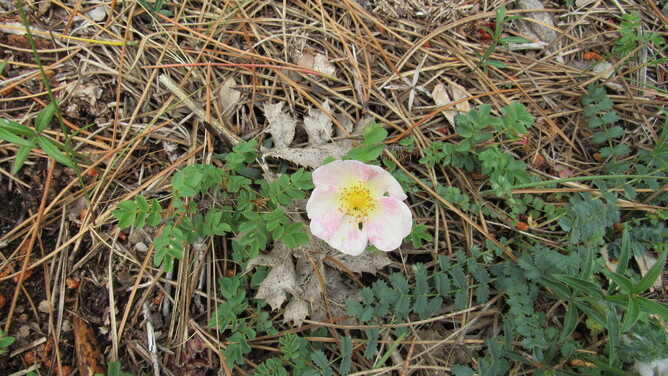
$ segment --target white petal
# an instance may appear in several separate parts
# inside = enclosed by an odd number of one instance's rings
[[[322,239],[328,239],[339,225],[345,213],[339,210],[340,202],[336,197],[339,193],[338,188],[328,185],[321,185],[314,189],[306,205],[307,216],[311,219],[310,228],[313,235]]]
[[[392,251],[400,246],[404,238],[410,234],[412,225],[412,213],[405,203],[392,197],[384,197],[379,199],[375,209],[369,215],[368,221],[364,223],[364,230],[367,234],[370,242],[380,250],[385,251]]]
[[[407,197],[398,181],[388,172],[382,168],[377,166],[369,166],[368,167],[371,171],[368,177],[366,187],[370,189],[374,197],[379,197],[384,196],[386,191],[390,197],[393,197],[401,201],[405,200]]]
[[[352,185],[362,181],[366,181],[371,172],[368,165],[358,161],[349,160],[345,161],[337,160],[322,166],[314,171],[312,176],[315,187],[325,184],[337,187],[344,187]]]
[[[354,221],[352,217],[346,215],[340,222],[336,230],[328,239],[324,239],[330,246],[344,253],[355,256],[361,254],[366,249],[368,242],[367,234],[362,230],[359,229],[358,223]]]

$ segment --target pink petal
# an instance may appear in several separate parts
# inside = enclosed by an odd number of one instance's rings
[[[360,230],[357,222],[351,216],[345,216],[340,222],[336,230],[332,233],[330,237],[324,240],[332,247],[344,253],[355,256],[361,254],[366,249],[368,242],[367,234],[362,230]]]
[[[313,235],[322,239],[326,239],[335,231],[345,214],[339,210],[340,204],[339,200],[336,198],[339,192],[338,188],[330,185],[321,185],[314,189],[306,205],[307,216],[311,219],[310,228]]]
[[[383,197],[379,199],[374,211],[369,214],[369,220],[364,223],[364,230],[367,234],[370,242],[380,250],[385,251],[392,251],[400,246],[404,238],[410,234],[412,225],[412,213],[405,203],[392,197]]]
[[[368,167],[371,171],[367,180],[366,187],[370,189],[374,197],[382,197],[387,192],[390,197],[393,197],[401,201],[405,200],[407,197],[398,181],[388,172],[381,167],[368,165]]]
[[[358,161],[349,160],[345,161],[337,160],[322,166],[314,171],[312,176],[313,182],[316,187],[320,185],[325,184],[337,187],[346,187],[357,183],[360,181],[366,181],[371,172],[368,165]]]

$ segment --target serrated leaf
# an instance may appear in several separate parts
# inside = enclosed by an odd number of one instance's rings
[[[351,159],[363,162],[368,162],[375,161],[382,153],[385,147],[382,143],[377,145],[362,145],[350,150],[348,153],[348,157]]]
[[[339,371],[341,375],[346,375],[350,372],[352,361],[352,356],[353,346],[352,339],[346,336],[341,338],[341,350],[342,358],[340,367]]]
[[[396,316],[401,319],[407,318],[410,310],[411,302],[411,297],[407,295],[401,295],[397,300],[394,307]]]
[[[459,288],[466,288],[467,286],[466,276],[463,269],[460,265],[456,265],[450,269],[450,274],[452,277],[455,285]]]
[[[453,375],[454,376],[473,376],[475,373],[475,371],[469,367],[464,365],[454,365],[450,368]]]
[[[435,286],[440,295],[444,298],[448,298],[450,296],[451,284],[449,279],[447,275],[441,272],[439,272],[434,275],[435,281]]]
[[[413,270],[416,282],[414,283],[416,284],[415,293],[419,295],[425,295],[429,293],[428,278],[427,271],[425,265],[421,263],[417,263],[412,265]]]
[[[408,294],[409,292],[409,286],[408,282],[404,276],[400,273],[393,273],[388,278],[393,287],[397,290],[402,294]]]
[[[327,372],[325,371],[329,369],[329,362],[325,354],[322,350],[317,350],[313,352],[312,352],[310,357],[312,362],[321,370]]]
[[[455,295],[454,303],[457,310],[463,310],[467,308],[468,304],[468,295],[467,290],[459,290]]]

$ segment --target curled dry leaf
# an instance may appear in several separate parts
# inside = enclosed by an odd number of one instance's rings
[[[518,19],[517,21],[520,26],[520,33],[534,39],[549,43],[554,41],[557,37],[557,34],[554,28],[554,23],[548,12],[534,11],[532,12],[528,12],[528,19],[531,19],[535,21],[530,21],[522,19]],[[534,10],[539,9],[546,9],[540,0],[517,0],[516,3],[518,9]]]
[[[336,144],[331,143],[310,148],[292,148],[272,149],[264,153],[263,152],[263,157],[272,157],[287,160],[302,166],[312,168],[314,169],[321,166],[326,158],[331,156],[336,159],[340,158],[348,152],[353,147],[347,142],[341,142]]]
[[[92,21],[96,22],[100,22],[104,20],[107,16],[108,12],[108,6],[99,4],[85,14],[89,17]]]
[[[314,54],[310,53],[303,54],[297,59],[296,64],[304,68],[317,71],[327,76],[336,77],[336,70],[332,64],[329,61],[327,57],[319,53]]]
[[[299,284],[303,291],[302,299],[307,303],[308,315],[312,320],[319,321],[324,321],[329,319],[322,289],[322,285],[306,253],[302,253],[300,258],[297,259],[296,270]],[[358,297],[357,290],[349,288],[344,283],[340,272],[322,264],[323,253],[315,261],[318,266],[320,275],[327,290],[327,297],[332,316],[335,317],[346,315],[345,308],[345,303],[347,299],[354,299]],[[294,306],[303,310],[304,304]],[[286,315],[294,316],[293,312],[286,312]],[[355,322],[341,322],[352,324]]]
[[[284,102],[280,102],[275,104],[267,104],[264,108],[264,114],[267,119],[268,123],[267,131],[271,134],[274,142],[274,147],[278,149],[286,148],[292,142],[294,138],[297,121],[285,111],[283,111]]]
[[[304,117],[304,127],[308,135],[309,143],[312,146],[322,145],[327,143],[331,140],[333,129],[332,120],[328,114],[319,109],[314,109],[310,108],[308,116]],[[332,112],[327,100],[322,103],[322,107],[328,112]]]
[[[449,96],[443,83],[440,83],[436,85],[431,93],[435,103],[438,107],[444,106],[452,102]],[[455,126],[455,112],[445,110],[441,112],[446,118],[451,125]]]
[[[95,333],[90,325],[85,320],[78,316],[75,316],[74,321],[74,329],[75,349],[77,357],[77,365],[81,376],[92,376],[105,373],[100,363],[101,353],[96,337]]]
[[[314,168],[320,167],[327,157],[339,158],[347,154],[353,147],[351,140],[332,141],[333,125],[331,118],[324,112],[318,109],[310,109],[309,114],[304,120],[304,124],[309,140],[309,147],[301,148],[289,148],[288,146],[294,137],[297,120],[282,111],[283,103],[265,106],[265,115],[269,121],[268,131],[274,139],[274,149],[262,149],[264,158],[269,157],[284,159],[305,167]],[[360,134],[364,124],[369,124],[369,118],[365,118],[355,127],[350,119],[338,115],[337,119],[346,131],[338,130],[337,135],[344,138],[347,132],[351,134]],[[330,106],[326,100],[321,106],[330,113]]]
[[[233,77],[230,77],[225,80],[220,89],[218,99],[221,106],[222,113],[224,114],[230,111],[230,109],[236,105],[239,101],[242,93],[237,90],[233,88],[237,86],[237,84]]]
[[[442,106],[465,99],[469,96],[465,89],[461,86],[449,80],[447,80],[449,90],[451,95],[449,95],[445,85],[442,82],[436,85],[432,93],[436,105]],[[452,126],[456,127],[455,117],[459,113],[466,113],[470,111],[470,105],[467,99],[459,103],[452,108],[442,111],[443,114]]]
[[[255,297],[257,299],[264,299],[272,308],[272,310],[278,310],[286,299],[286,293],[290,293],[295,297],[301,295],[301,290],[298,286],[291,252],[279,241],[269,255],[262,255],[253,259],[248,263],[247,270],[251,269],[257,265],[265,265],[273,268],[261,284]]]
[[[360,273],[364,272],[373,274],[374,275],[381,269],[389,265],[391,262],[386,252],[365,252],[356,256],[347,255],[339,252],[338,254],[332,256],[349,270],[354,273]],[[336,264],[333,263],[330,265],[336,268]]]

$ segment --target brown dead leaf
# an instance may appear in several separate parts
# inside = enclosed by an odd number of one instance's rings
[[[94,330],[92,328],[85,320],[78,316],[74,316],[74,326],[75,348],[77,359],[77,365],[81,376],[92,376],[105,373],[100,361],[101,357],[101,353]]]
[[[436,85],[432,93],[431,93],[436,105],[443,106],[465,99],[469,96],[465,89],[461,86],[450,80],[447,80],[447,87],[442,83]],[[457,114],[462,113],[466,113],[470,111],[470,106],[467,100],[461,102],[446,110],[442,111],[443,114],[452,126],[456,128],[456,123],[455,119]]]
[[[546,161],[544,157],[540,154],[536,154],[534,158],[531,163],[531,166],[536,169],[538,169],[545,164]]]
[[[322,73],[328,76],[335,77],[336,73],[336,69],[334,67],[329,61],[327,57],[319,53],[314,54],[310,53],[304,53],[296,60],[296,64],[304,68],[317,71]]]
[[[273,268],[261,284],[255,297],[257,299],[264,299],[272,308],[272,310],[278,310],[286,299],[286,292],[294,296],[299,296],[302,292],[297,283],[297,279],[295,272],[294,263],[292,259],[292,252],[284,245],[279,241],[270,254],[259,256],[253,259],[248,263],[247,270],[251,269],[257,265],[265,265]]]
[[[233,77],[230,77],[226,79],[220,89],[218,99],[221,106],[222,112],[224,114],[230,111],[239,101],[242,93],[237,90],[233,88],[237,86],[237,84]]]
[[[452,102],[449,96],[443,83],[438,83],[434,88],[431,94],[434,101],[437,106],[444,106]],[[446,118],[450,124],[454,126],[455,122],[455,113],[452,111],[443,110],[442,113]]]
[[[319,109],[314,109],[310,108],[308,115],[304,119],[304,127],[308,135],[309,143],[312,146],[323,145],[331,141],[331,139],[333,132],[333,124],[328,114]],[[329,104],[326,99],[322,104],[322,106],[327,112],[331,112]]]
[[[264,111],[269,123],[267,131],[272,134],[274,141],[274,148],[270,149],[262,148],[263,157],[270,157],[284,159],[305,167],[314,168],[320,167],[327,157],[340,158],[353,148],[351,140],[342,140],[334,142],[332,139],[333,127],[332,121],[326,113],[318,109],[310,109],[309,114],[304,120],[304,127],[307,132],[310,146],[302,148],[288,148],[294,137],[295,128],[297,120],[282,111],[283,103],[272,105],[266,105]],[[349,119],[339,116],[337,118],[348,134],[360,134],[362,126],[367,123],[368,118],[364,118],[355,127]],[[326,100],[321,106],[330,113],[330,106]],[[346,136],[346,133],[339,129],[338,133],[340,137]]]
[[[352,256],[338,252],[338,254],[331,256],[335,258],[349,270],[354,273],[360,273],[364,272],[373,274],[374,275],[380,270],[389,265],[391,262],[386,252],[365,252],[356,256]],[[336,263],[331,265],[336,268]]]
[[[284,102],[280,102],[275,104],[267,104],[264,108],[264,114],[268,122],[267,132],[271,133],[274,143],[274,148],[278,149],[287,148],[294,138],[297,121],[285,111],[283,111]]]

